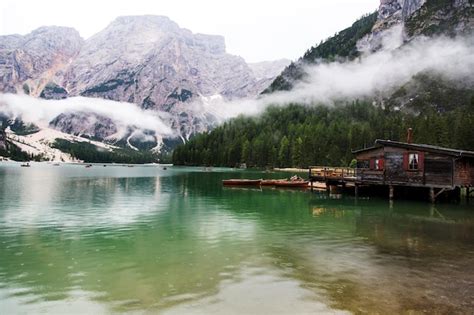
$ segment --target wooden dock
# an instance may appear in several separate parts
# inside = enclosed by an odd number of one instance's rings
[[[346,186],[347,184],[356,183],[356,176],[355,169],[351,168],[337,167],[314,166],[309,168],[309,178],[310,182],[322,182],[328,185],[339,185]]]
[[[465,190],[466,199],[470,198],[472,194],[471,188],[474,187],[474,152],[433,146],[429,145],[398,142],[386,140],[377,140],[374,146],[353,152],[357,161],[357,168],[317,166],[310,167],[308,179],[312,183],[317,182],[324,183],[329,191],[332,186],[345,188],[353,186],[357,197],[359,187],[368,187],[372,190],[387,189],[389,198],[392,199],[396,196],[402,196],[408,191],[419,198],[428,197],[433,203],[441,196],[451,199],[461,199],[461,189]]]

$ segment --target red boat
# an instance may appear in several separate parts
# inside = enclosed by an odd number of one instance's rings
[[[275,183],[278,182],[282,181],[286,181],[286,179],[271,179],[267,180],[262,180],[260,185],[263,186],[275,186]]]
[[[303,188],[307,188],[309,183],[308,181],[297,181],[281,180],[277,180],[276,182],[275,180],[273,185],[276,187],[286,187]]]
[[[223,180],[222,182],[224,186],[258,186],[261,184],[262,180],[260,179],[255,180],[245,179],[230,179],[226,180]]]

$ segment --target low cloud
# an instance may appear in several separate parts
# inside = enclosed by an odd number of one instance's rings
[[[205,111],[211,112],[222,121],[242,114],[255,115],[261,113],[268,105],[278,105],[283,106],[290,103],[313,104],[325,104],[330,105],[337,101],[369,98],[375,95],[387,95],[408,82],[416,75],[420,73],[428,72],[461,85],[465,88],[474,88],[474,40],[472,36],[468,37],[449,38],[445,37],[432,38],[420,37],[402,46],[399,38],[401,34],[396,30],[391,30],[381,41],[384,47],[375,53],[363,53],[362,56],[352,61],[324,63],[305,67],[308,76],[300,82],[290,92],[278,92],[252,100],[238,100],[230,102],[225,102],[217,98],[210,100],[206,100],[205,105],[201,105]]]
[[[40,127],[48,127],[50,121],[62,113],[70,113],[81,112],[94,113],[111,119],[117,126],[119,133],[125,133],[127,128],[132,128],[142,130],[150,130],[156,132],[156,134],[166,136],[171,136],[175,133],[166,123],[168,117],[167,113],[141,109],[135,104],[107,100],[94,98],[74,97],[62,100],[45,100],[23,95],[7,94],[0,94],[0,111],[7,114],[12,117],[19,117],[26,122],[34,123]]]
[[[378,39],[382,46],[377,52],[371,53],[366,49],[359,58],[351,61],[321,62],[316,65],[305,67],[307,77],[288,92],[277,92],[252,99],[242,99],[227,101],[219,95],[203,97],[191,104],[186,104],[185,109],[192,117],[197,117],[209,125],[214,125],[239,115],[257,115],[270,105],[284,106],[291,103],[330,105],[338,101],[371,98],[375,95],[387,95],[410,81],[416,74],[428,72],[469,88],[474,88],[474,36],[451,38],[444,37],[432,38],[419,37],[401,46],[402,29],[393,29],[388,31]],[[178,113],[171,114],[163,112],[141,109],[135,104],[93,98],[75,97],[62,100],[44,100],[22,95],[0,94],[0,111],[44,127],[53,119],[61,113],[80,112],[90,112],[109,118],[117,125],[118,133],[125,135],[130,128],[140,131],[153,130],[159,138],[180,136],[180,131],[170,128]],[[150,139],[148,133],[134,132],[137,138]]]

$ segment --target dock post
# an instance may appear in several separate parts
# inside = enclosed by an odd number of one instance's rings
[[[359,187],[356,183],[355,188],[355,198],[358,199],[359,195]]]
[[[435,190],[433,187],[430,187],[430,201],[431,203],[435,203],[436,199]]]
[[[313,192],[313,181],[311,178],[310,182],[311,188],[311,192]]]
[[[395,186],[391,185],[389,187],[389,200],[393,200],[394,198],[394,187]]]
[[[468,187],[466,187],[466,202],[469,202],[470,196],[470,192],[471,194],[470,189],[469,187]]]

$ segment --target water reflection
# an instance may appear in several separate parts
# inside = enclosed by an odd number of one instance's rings
[[[0,272],[0,313],[13,313],[35,309],[51,312],[64,310],[64,304],[74,305],[84,313],[101,313],[109,311],[165,311],[171,313],[260,313],[264,312],[315,313],[353,312],[358,313],[470,313],[474,308],[472,299],[474,284],[472,268],[474,262],[473,229],[474,213],[472,207],[443,205],[434,208],[426,204],[396,202],[391,206],[385,201],[352,199],[344,196],[332,199],[329,195],[300,191],[223,189],[219,183],[222,178],[236,176],[225,171],[199,172],[195,170],[170,168],[165,174],[153,169],[132,168],[98,169],[86,173],[73,167],[25,170],[0,168],[0,251],[2,255]]]

